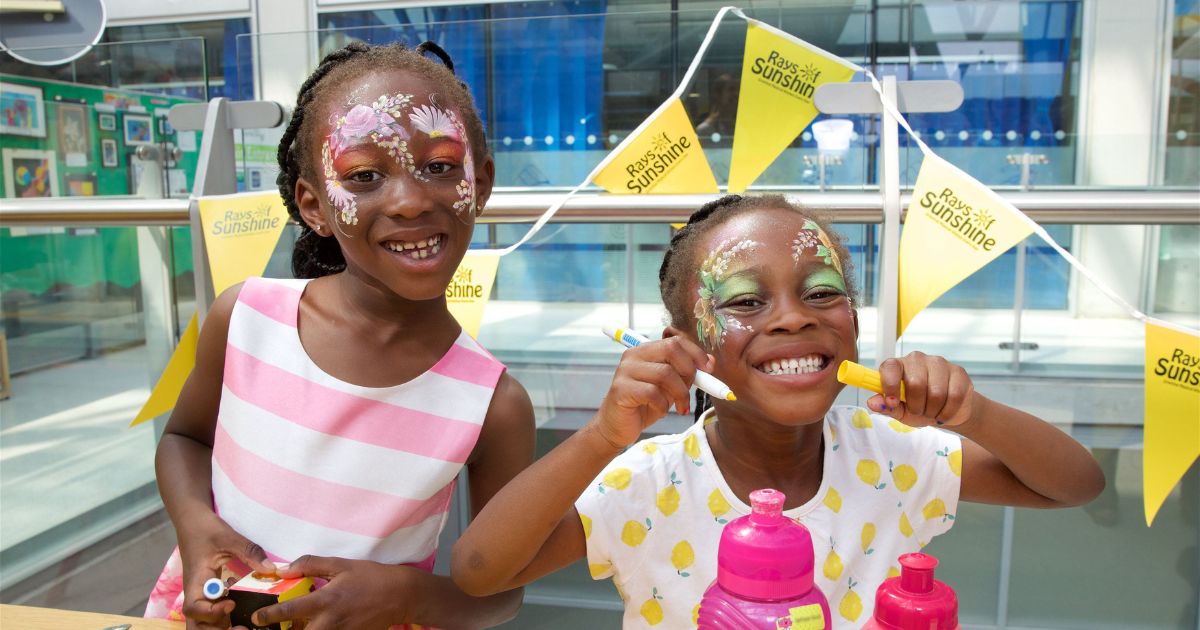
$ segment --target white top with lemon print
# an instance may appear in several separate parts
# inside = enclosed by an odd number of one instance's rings
[[[962,445],[959,436],[933,428],[915,429],[860,408],[838,406],[827,412],[824,425],[824,472],[820,489],[811,501],[784,513],[809,527],[814,543],[817,584],[830,601],[835,627],[857,628],[871,617],[876,587],[888,576],[898,574],[898,556],[915,551],[952,526],[958,503]],[[723,527],[731,520],[750,513],[750,508],[731,492],[713,458],[702,427],[715,419],[711,411],[682,434],[660,436],[639,442],[612,461],[575,503],[585,530],[589,568],[594,579],[612,578],[625,603],[624,628],[695,628],[700,599],[716,575],[718,541]]]

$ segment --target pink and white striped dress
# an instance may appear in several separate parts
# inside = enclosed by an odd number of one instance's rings
[[[230,318],[221,397],[212,458],[212,485],[215,510],[232,528],[263,547],[274,560],[289,561],[306,554],[370,560],[433,570],[439,534],[445,523],[457,476],[476,442],[497,383],[505,368],[464,331],[434,367],[405,384],[382,388],[360,387],[332,377],[315,365],[301,345],[297,324],[300,297],[308,280],[251,279],[244,284]],[[182,603],[181,571],[176,550],[151,595],[146,617],[175,617]]]

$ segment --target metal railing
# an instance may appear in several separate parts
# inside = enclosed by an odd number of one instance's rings
[[[1200,191],[1071,189],[1033,192],[997,191],[1000,196],[1041,224],[1122,225],[1200,224]],[[126,226],[183,226],[189,224],[189,199],[145,199],[129,197],[97,198],[62,197],[46,199],[7,199],[0,203],[0,227],[31,225],[85,227]],[[660,223],[685,221],[694,210],[719,196],[706,194],[629,196],[594,192],[577,194],[560,209],[553,221],[561,223]],[[882,195],[878,192],[841,191],[766,190],[754,192],[780,192],[804,206],[826,210],[837,223],[881,224],[882,220]],[[497,189],[477,223],[502,224],[534,222],[564,192],[521,189]],[[906,193],[901,196],[902,207],[907,207],[911,197]]]

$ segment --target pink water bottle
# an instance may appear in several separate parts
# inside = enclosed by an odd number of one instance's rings
[[[813,582],[814,556],[811,536],[807,528],[782,515],[785,495],[769,488],[750,493],[752,513],[734,520],[725,526],[719,543],[717,579],[707,588],[698,613],[698,630],[760,630],[764,629],[821,630],[832,627],[827,599]]]
[[[947,585],[934,579],[934,571],[938,563],[937,558],[921,553],[911,553],[900,556],[901,576],[886,579],[877,590],[873,617],[861,630],[960,630],[957,615],[957,598],[955,592]]]

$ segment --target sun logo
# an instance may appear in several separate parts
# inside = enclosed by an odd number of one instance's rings
[[[800,78],[809,83],[815,83],[818,79],[821,72],[814,64],[809,63],[801,67],[798,71]]]
[[[652,143],[654,151],[664,151],[669,148],[671,143],[670,140],[665,137],[665,134],[655,137]]]
[[[980,209],[975,214],[974,220],[977,225],[982,228],[985,228],[990,225],[994,218],[988,210],[984,209]]]
[[[467,283],[471,282],[472,270],[466,267],[457,269],[454,275],[453,281],[457,283]]]

